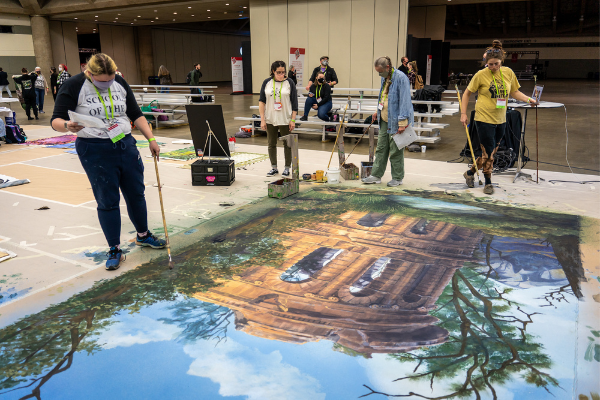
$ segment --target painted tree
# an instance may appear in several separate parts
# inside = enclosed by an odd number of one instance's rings
[[[471,266],[457,271],[436,304],[440,307],[431,313],[440,319],[440,325],[451,333],[446,343],[425,349],[389,356],[403,363],[418,363],[412,373],[395,381],[414,381],[429,380],[431,389],[441,387],[445,394],[433,397],[410,391],[404,394],[391,394],[379,392],[364,384],[370,392],[360,397],[379,394],[391,397],[410,397],[430,399],[471,398],[480,399],[485,392],[494,399],[498,399],[496,387],[520,377],[527,383],[550,392],[552,388],[559,387],[558,381],[550,375],[551,360],[540,343],[536,342],[534,337],[527,332],[527,325],[533,322],[533,317],[537,314],[524,311],[521,305],[510,300],[509,295],[512,289],[506,288],[500,291],[494,281],[479,273]],[[445,384],[446,380],[459,378],[460,383]]]

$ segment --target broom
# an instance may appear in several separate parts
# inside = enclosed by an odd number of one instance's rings
[[[165,216],[161,187],[159,172],[157,161],[157,156],[153,154],[154,161],[157,180],[159,196],[162,216],[164,230],[166,241],[166,245],[169,261],[169,269],[174,269],[174,264],[172,260],[171,254],[170,245]]]
[[[338,132],[336,138],[331,154],[327,169],[329,169],[336,146],[344,123],[345,119],[346,112],[350,101],[350,95],[348,98],[348,103],[347,103],[344,111],[343,116],[340,122],[340,124],[338,128]]]

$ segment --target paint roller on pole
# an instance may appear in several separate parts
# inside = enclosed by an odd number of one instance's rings
[[[473,162],[473,166],[475,167],[479,183],[479,185],[483,185],[483,183],[480,177],[479,171],[477,165],[475,157],[475,154],[473,150],[472,144],[467,126],[465,124],[465,129],[470,150],[472,157]],[[459,104],[459,108],[462,116],[462,102],[460,97],[460,93],[458,87],[455,83],[455,87]]]

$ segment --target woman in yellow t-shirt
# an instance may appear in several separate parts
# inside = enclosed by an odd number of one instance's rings
[[[474,93],[478,93],[475,109],[475,122],[481,145],[482,155],[476,161],[478,169],[482,169],[485,179],[484,193],[491,195],[494,191],[491,179],[494,157],[500,142],[506,131],[506,110],[508,97],[535,105],[539,104],[535,100],[528,97],[519,91],[520,86],[515,74],[510,68],[501,66],[507,54],[503,51],[501,41],[494,40],[492,46],[486,49],[485,56],[486,67],[474,75],[462,97],[462,105],[461,122],[465,127],[468,120],[466,112],[470,97]],[[474,181],[475,165],[464,174],[468,187],[474,188]]]

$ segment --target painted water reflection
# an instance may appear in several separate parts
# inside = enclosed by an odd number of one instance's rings
[[[420,198],[401,203],[384,193],[324,190],[308,192],[284,202],[261,202],[244,210],[251,218],[214,221],[216,226],[234,226],[176,255],[176,268],[170,272],[160,263],[143,266],[0,330],[0,395],[4,398],[126,398],[349,399],[361,396],[384,398],[380,394],[419,398],[569,398],[573,389],[577,306],[583,272],[578,247],[579,220],[575,217],[483,204],[477,207],[459,207],[460,214],[443,212],[458,203],[436,201],[435,196],[428,196],[426,209],[410,206]],[[305,275],[301,281],[286,280],[284,273],[299,265]],[[326,257],[321,248],[335,249],[336,257]],[[589,362],[595,362],[593,345]]]

